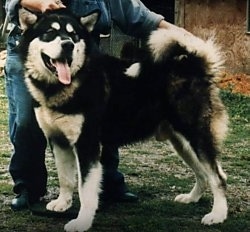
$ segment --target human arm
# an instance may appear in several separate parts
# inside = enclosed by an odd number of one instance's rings
[[[115,24],[126,34],[137,37],[143,37],[149,33],[157,28],[160,23],[164,18],[163,16],[155,13],[149,10],[141,1],[133,0],[110,0],[109,3],[110,5],[111,17]]]
[[[57,0],[9,0],[7,1],[6,2],[6,11],[10,18],[11,22],[18,24],[18,10],[20,6],[21,6],[35,12],[44,12],[48,10],[58,9],[61,8],[65,8],[65,6],[60,2],[55,1]]]
[[[143,37],[148,34],[153,30],[160,28],[164,28],[168,30],[177,30],[185,34],[192,34],[188,32],[183,28],[179,27],[164,20],[164,17],[149,10],[141,1],[135,0],[109,0],[110,5],[111,15],[112,19],[119,28],[126,34],[137,37]]]
[[[31,0],[33,1],[27,0],[20,0],[19,3],[21,6],[35,12],[44,12],[50,10],[55,10],[61,8],[65,8],[66,6],[59,0]]]
[[[181,27],[179,27],[164,20],[161,20],[158,26],[158,28],[161,28],[169,30],[175,30],[180,32],[184,34],[185,35],[192,35],[192,34],[183,28]]]

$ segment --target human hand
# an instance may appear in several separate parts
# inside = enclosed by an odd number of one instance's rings
[[[50,10],[54,10],[62,8],[66,8],[66,7],[61,1],[61,0],[26,0],[21,0],[20,2],[21,6],[28,9],[29,10],[36,12],[41,12],[43,13]]]
[[[170,23],[164,20],[161,20],[159,24],[158,28],[163,28],[168,30],[177,31],[185,36],[192,36],[194,35],[183,28]]]

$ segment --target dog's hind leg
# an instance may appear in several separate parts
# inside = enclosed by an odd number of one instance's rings
[[[226,112],[223,104],[220,99],[218,94],[218,90],[214,89],[215,90],[211,92],[212,96],[212,113],[210,121],[209,133],[213,139],[213,141],[207,143],[206,139],[203,139],[204,144],[202,145],[203,149],[201,149],[204,154],[200,154],[203,158],[203,164],[205,168],[207,175],[209,179],[209,183],[213,194],[214,199],[212,211],[208,214],[203,217],[202,222],[204,224],[209,225],[217,223],[222,223],[227,217],[228,209],[226,197],[226,175],[219,164],[216,160],[216,155],[217,151],[225,137],[227,133],[228,127],[228,116]]]
[[[202,158],[197,156],[194,150],[190,144],[182,135],[176,132],[169,126],[167,131],[168,137],[178,153],[191,168],[194,172],[196,176],[196,183],[190,193],[186,194],[181,194],[176,197],[175,201],[183,203],[197,202],[199,200],[206,188],[208,183],[211,187],[214,199],[213,207],[211,212],[203,217],[202,223],[207,225],[219,223],[223,222],[227,217],[228,208],[227,207],[227,202],[225,194],[226,182],[226,176],[219,164],[215,161],[209,160],[204,155],[200,154]],[[205,148],[202,152],[207,152]]]
[[[228,209],[225,191],[226,189],[226,176],[219,165],[217,163],[216,170],[209,165],[206,169],[209,177],[209,181],[211,189],[212,189],[214,200],[213,204],[212,211],[204,216],[202,219],[202,223],[206,225],[209,225],[218,223],[222,223],[227,217]]]
[[[52,146],[53,151],[55,158],[56,167],[57,167],[59,181],[60,189],[59,197],[55,200],[53,200],[46,205],[47,209],[53,211],[62,212],[66,210],[71,207],[72,203],[73,192],[75,187],[76,181],[76,163],[74,154],[71,147],[63,148],[58,145],[55,142]]]
[[[174,131],[172,127],[166,122],[162,128],[163,128],[167,138],[168,138],[174,147],[177,152],[190,167],[194,172],[196,177],[196,182],[193,188],[190,193],[186,194],[182,194],[178,195],[174,200],[178,202],[185,203],[198,202],[206,188],[208,183],[208,178],[206,174],[206,171],[193,150],[191,146],[184,137],[180,134]]]

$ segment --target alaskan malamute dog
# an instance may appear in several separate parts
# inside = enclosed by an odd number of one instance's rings
[[[220,144],[226,133],[228,118],[224,107],[220,99],[218,90],[214,83],[222,63],[218,51],[211,40],[204,41],[191,35],[184,35],[176,31],[160,29],[154,31],[149,35],[144,53],[138,61],[133,63],[125,59],[120,59],[106,55],[94,54],[90,34],[98,18],[98,12],[94,12],[86,17],[77,18],[61,10],[38,16],[21,11],[21,22],[25,29],[20,44],[20,52],[24,65],[25,80],[35,102],[35,110],[38,122],[52,147],[56,162],[60,185],[60,193],[58,199],[49,202],[46,209],[61,212],[71,207],[76,177],[76,170],[78,170],[78,187],[81,206],[78,217],[65,225],[65,231],[87,231],[91,226],[97,209],[102,177],[102,168],[99,161],[100,155],[100,145],[111,144],[119,146],[155,136],[157,140],[170,140],[178,153],[193,170],[196,177],[196,182],[190,193],[177,195],[175,201],[183,203],[197,202],[201,197],[207,186],[210,185],[214,199],[212,211],[203,217],[202,223],[207,225],[223,222],[227,217],[228,208],[225,195],[226,183],[226,176],[216,160]]]

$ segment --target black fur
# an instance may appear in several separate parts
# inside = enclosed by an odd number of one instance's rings
[[[225,180],[215,160],[219,150],[219,136],[215,121],[222,118],[226,115],[224,107],[219,97],[214,81],[217,73],[210,70],[207,58],[194,52],[188,51],[186,47],[178,41],[172,42],[158,60],[154,57],[151,46],[139,51],[123,51],[124,60],[107,55],[90,53],[92,44],[91,37],[85,28],[80,24],[78,18],[66,15],[64,11],[45,15],[32,27],[25,32],[21,41],[20,50],[25,68],[25,72],[29,74],[30,68],[26,64],[30,43],[36,38],[45,43],[49,41],[45,24],[55,21],[64,24],[68,22],[73,24],[76,29],[72,39],[74,41],[84,40],[86,45],[85,56],[85,62],[79,71],[71,78],[80,84],[71,94],[67,95],[72,86],[59,83],[47,83],[45,77],[38,79],[30,75],[25,75],[30,89],[36,88],[31,92],[37,102],[37,106],[64,116],[84,115],[84,121],[78,139],[72,146],[66,136],[60,132],[60,127],[56,132],[49,135],[49,139],[63,148],[73,146],[77,151],[78,158],[83,185],[91,167],[95,166],[99,159],[99,144],[120,146],[146,139],[158,133],[168,137],[176,149],[195,172],[197,177],[200,181],[202,190],[206,184],[206,181],[216,176],[216,190],[225,185]],[[140,70],[136,76],[132,77],[126,74],[127,69],[136,61],[140,63]],[[40,91],[46,101],[39,101],[36,97],[36,91]],[[63,32],[59,30],[57,36],[69,36],[67,31]],[[213,223],[214,217],[210,220],[205,218],[204,224]],[[191,149],[186,148],[183,144],[185,139],[190,145]],[[225,219],[224,215],[218,219],[219,223]],[[197,192],[197,198],[192,201],[197,201],[200,197]],[[215,219],[220,214],[215,211]],[[61,99],[57,95],[66,97]],[[196,157],[192,157],[193,151]]]

